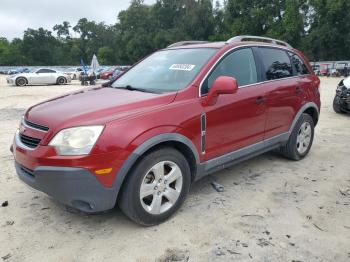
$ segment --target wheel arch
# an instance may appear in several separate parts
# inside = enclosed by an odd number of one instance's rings
[[[116,195],[116,200],[126,178],[131,169],[141,160],[144,155],[157,149],[163,147],[168,147],[173,148],[177,150],[184,155],[188,162],[190,167],[191,173],[191,178],[193,182],[197,171],[197,167],[199,163],[199,157],[198,152],[196,148],[190,139],[180,134],[176,133],[164,133],[151,138],[143,143],[135,149],[124,163],[118,173],[114,182],[113,188],[114,188]]]
[[[317,105],[313,102],[308,102],[302,106],[294,118],[294,119],[290,128],[289,133],[291,133],[292,132],[300,117],[303,113],[309,114],[313,119],[314,121],[315,127],[318,122],[319,116],[319,109]]]
[[[316,126],[318,122],[319,118],[319,113],[317,109],[313,107],[310,107],[306,109],[306,111],[305,109],[303,113],[305,113],[311,116],[313,120],[314,124],[314,126]]]
[[[63,78],[65,81],[66,84],[68,81],[67,77],[63,76],[64,75],[59,75],[56,80],[56,84],[60,83],[59,82],[59,79]]]
[[[15,82],[16,86],[17,84],[18,79],[22,79],[21,78],[25,80],[26,81],[26,85],[28,85],[29,84],[28,79],[27,77],[23,76],[18,76],[17,78],[16,76]]]

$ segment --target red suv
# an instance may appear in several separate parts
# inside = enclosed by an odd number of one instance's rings
[[[251,36],[239,36],[224,42],[209,43],[205,42],[180,42],[154,53],[138,63],[109,86],[87,89],[64,95],[28,108],[16,133],[12,149],[18,175],[25,183],[55,198],[64,204],[85,212],[92,213],[111,209],[117,204],[128,217],[142,225],[153,225],[163,222],[177,210],[183,202],[193,182],[211,173],[270,150],[277,149],[285,156],[293,160],[300,160],[307,155],[313,142],[314,128],[319,119],[320,105],[319,79],[313,72],[308,61],[303,54],[282,41]]]

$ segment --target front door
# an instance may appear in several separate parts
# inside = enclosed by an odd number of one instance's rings
[[[32,83],[35,84],[45,84],[49,83],[50,79],[50,73],[45,69],[41,69],[37,71],[36,72],[32,79]]]
[[[231,52],[221,60],[203,83],[201,90],[202,96],[206,95],[216,79],[220,76],[229,76],[233,77],[237,80],[239,87],[237,93],[230,95],[220,95],[215,105],[211,106],[205,106],[204,109],[206,121],[205,144],[205,148],[202,148],[205,160],[211,159],[262,141],[264,137],[264,129],[266,117],[265,111],[266,111],[264,100],[265,93],[259,84],[257,70],[252,48],[242,48]]]

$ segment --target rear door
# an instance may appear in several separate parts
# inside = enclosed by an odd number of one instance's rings
[[[298,77],[297,82],[298,80],[298,85],[296,91],[296,92],[298,96],[302,101],[306,101],[308,95],[307,93],[312,91],[314,87],[314,78],[313,78],[309,69],[306,65],[305,61],[298,55],[292,52],[287,52],[290,57],[292,64],[294,72],[294,75]]]
[[[284,133],[288,131],[297,112],[300,109],[302,100],[302,91],[300,88],[298,76],[294,75],[293,69],[290,58],[286,51],[282,49],[270,47],[259,47],[259,57],[261,61],[263,74],[262,76],[264,80],[263,87],[266,92],[266,112],[267,114],[265,130],[265,140]]]
[[[234,50],[222,58],[202,84],[201,92],[202,96],[206,96],[214,82],[219,76],[230,76],[236,78],[239,86],[237,93],[229,95],[220,95],[215,105],[209,106],[205,106],[202,110],[206,113],[201,117],[206,119],[204,127],[205,131],[205,142],[202,147],[202,153],[205,159],[211,159],[256,143],[262,141],[264,136],[265,116],[265,104],[263,103],[264,91],[259,84],[259,78],[254,54],[252,48],[242,48]]]

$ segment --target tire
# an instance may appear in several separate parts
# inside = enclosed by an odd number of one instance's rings
[[[23,86],[27,85],[28,82],[26,78],[22,77],[20,77],[16,79],[16,85],[19,86]]]
[[[292,132],[286,145],[281,148],[281,153],[287,158],[293,160],[298,161],[304,158],[309,152],[311,148],[313,142],[314,136],[314,123],[312,118],[310,115],[303,113],[299,119]]]
[[[335,112],[341,114],[343,113],[341,109],[341,107],[338,101],[337,101],[338,99],[336,95],[333,101],[333,108]]]
[[[67,83],[67,79],[64,77],[58,77],[57,82],[58,85],[63,85]]]
[[[171,148],[161,148],[144,156],[137,164],[128,175],[128,177],[123,186],[118,201],[119,206],[125,215],[138,224],[145,226],[150,226],[159,224],[165,221],[177,211],[184,201],[189,191],[191,180],[191,174],[188,162],[184,156],[176,150]],[[166,196],[172,196],[174,201],[170,201]],[[174,181],[170,182],[166,179],[173,179],[177,177]],[[141,192],[143,192],[144,198],[141,198]],[[172,178],[168,177],[172,172]]]

